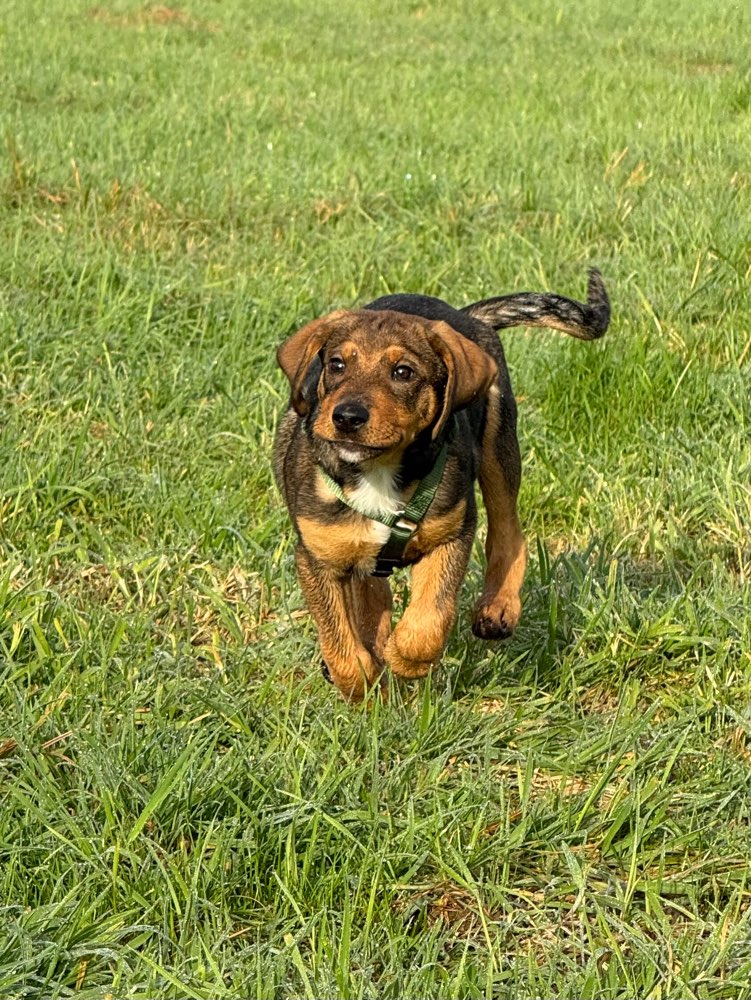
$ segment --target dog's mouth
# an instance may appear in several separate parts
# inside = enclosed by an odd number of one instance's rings
[[[393,449],[394,445],[373,445],[347,440],[338,440],[324,439],[341,460],[349,464],[360,464],[366,461],[375,459]]]

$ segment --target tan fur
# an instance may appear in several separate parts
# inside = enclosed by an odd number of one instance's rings
[[[526,564],[526,546],[519,522],[516,507],[516,494],[510,487],[496,453],[494,445],[499,427],[499,394],[491,389],[488,399],[479,480],[488,519],[488,528],[485,548],[487,563],[483,593],[477,602],[474,616],[475,622],[480,628],[484,620],[503,622],[510,632],[517,625],[521,614],[520,592],[524,577]]]
[[[427,516],[420,524],[413,538],[408,544],[405,554],[410,558],[427,553],[459,535],[466,518],[466,501],[462,499],[452,509],[442,516]]]
[[[385,579],[368,576],[366,577],[353,577],[348,581],[347,588],[351,602],[352,618],[356,627],[359,623],[360,633],[364,644],[378,660],[382,660],[385,648],[391,629],[392,596],[390,587]]]
[[[496,361],[480,348],[443,322],[433,323],[430,338],[434,348],[444,361],[448,370],[448,380],[443,411],[433,431],[435,438],[441,431],[455,408],[467,405],[472,399],[485,395],[498,372]]]
[[[339,310],[308,324],[284,342],[277,351],[277,361],[290,382],[292,391],[291,402],[298,415],[304,415],[307,411],[307,406],[302,398],[301,391],[304,377],[311,360],[327,339],[336,322],[346,317],[346,311]]]
[[[377,638],[383,642],[381,616],[373,609],[370,615],[373,649],[368,649],[360,634],[360,623],[354,619],[356,604],[353,600],[353,580],[345,583],[321,572],[319,567],[312,564],[310,556],[300,544],[295,552],[300,583],[310,611],[318,628],[321,651],[333,681],[346,698],[357,701],[362,699],[367,689],[379,683],[383,668],[373,653]],[[360,602],[369,598],[360,591]]]
[[[334,574],[341,574],[350,570],[355,566],[363,572],[371,571],[378,553],[383,544],[380,536],[378,523],[355,514],[338,522],[335,529],[306,518],[299,518],[298,527],[302,540],[307,550],[321,562],[328,566]]]
[[[440,658],[456,616],[458,593],[468,563],[469,547],[461,542],[454,541],[434,548],[412,568],[412,591],[409,605],[386,645],[385,656],[393,672],[402,677],[413,678],[425,676]]]
[[[368,405],[372,415],[365,432],[361,436],[361,444],[389,447],[391,457],[397,457],[415,438],[421,430],[432,422],[437,413],[437,400],[431,387],[427,386],[417,407],[411,409],[401,406],[385,391],[380,383],[381,377],[378,370],[383,361],[394,366],[405,352],[390,348],[372,357],[365,356],[362,348],[357,350],[349,343],[340,347],[339,352],[348,363],[357,364],[360,370],[360,380],[357,394],[360,401]],[[333,412],[344,396],[351,394],[351,387],[322,396],[322,381],[319,385],[320,409],[313,426],[315,433],[328,440],[336,440],[340,435],[332,419]]]

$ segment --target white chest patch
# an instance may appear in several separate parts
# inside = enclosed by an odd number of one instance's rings
[[[400,513],[404,508],[404,502],[394,482],[394,471],[388,467],[377,466],[363,473],[356,488],[348,496],[359,509],[371,514]],[[390,535],[389,526],[374,522],[373,527],[373,536],[383,545]]]
[[[393,470],[387,467],[375,466],[374,468],[362,473],[358,485],[350,495],[352,500],[361,508],[373,513],[399,513],[403,508],[403,500],[395,485]]]

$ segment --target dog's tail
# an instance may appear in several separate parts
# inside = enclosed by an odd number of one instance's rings
[[[515,326],[542,326],[556,329],[583,340],[599,339],[606,331],[610,318],[610,301],[601,274],[597,269],[590,269],[586,304],[551,293],[538,293],[526,292],[506,295],[485,300],[464,307],[461,311],[489,325],[497,330]]]

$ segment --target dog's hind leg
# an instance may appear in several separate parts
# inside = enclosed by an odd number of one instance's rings
[[[486,546],[487,565],[483,592],[475,607],[473,629],[475,635],[484,639],[500,639],[508,637],[517,625],[521,612],[520,592],[526,567],[526,546],[519,522],[516,505],[521,475],[521,461],[515,429],[515,404],[513,398],[504,398],[498,386],[493,386],[489,393],[482,447],[479,480],[488,519]]]

